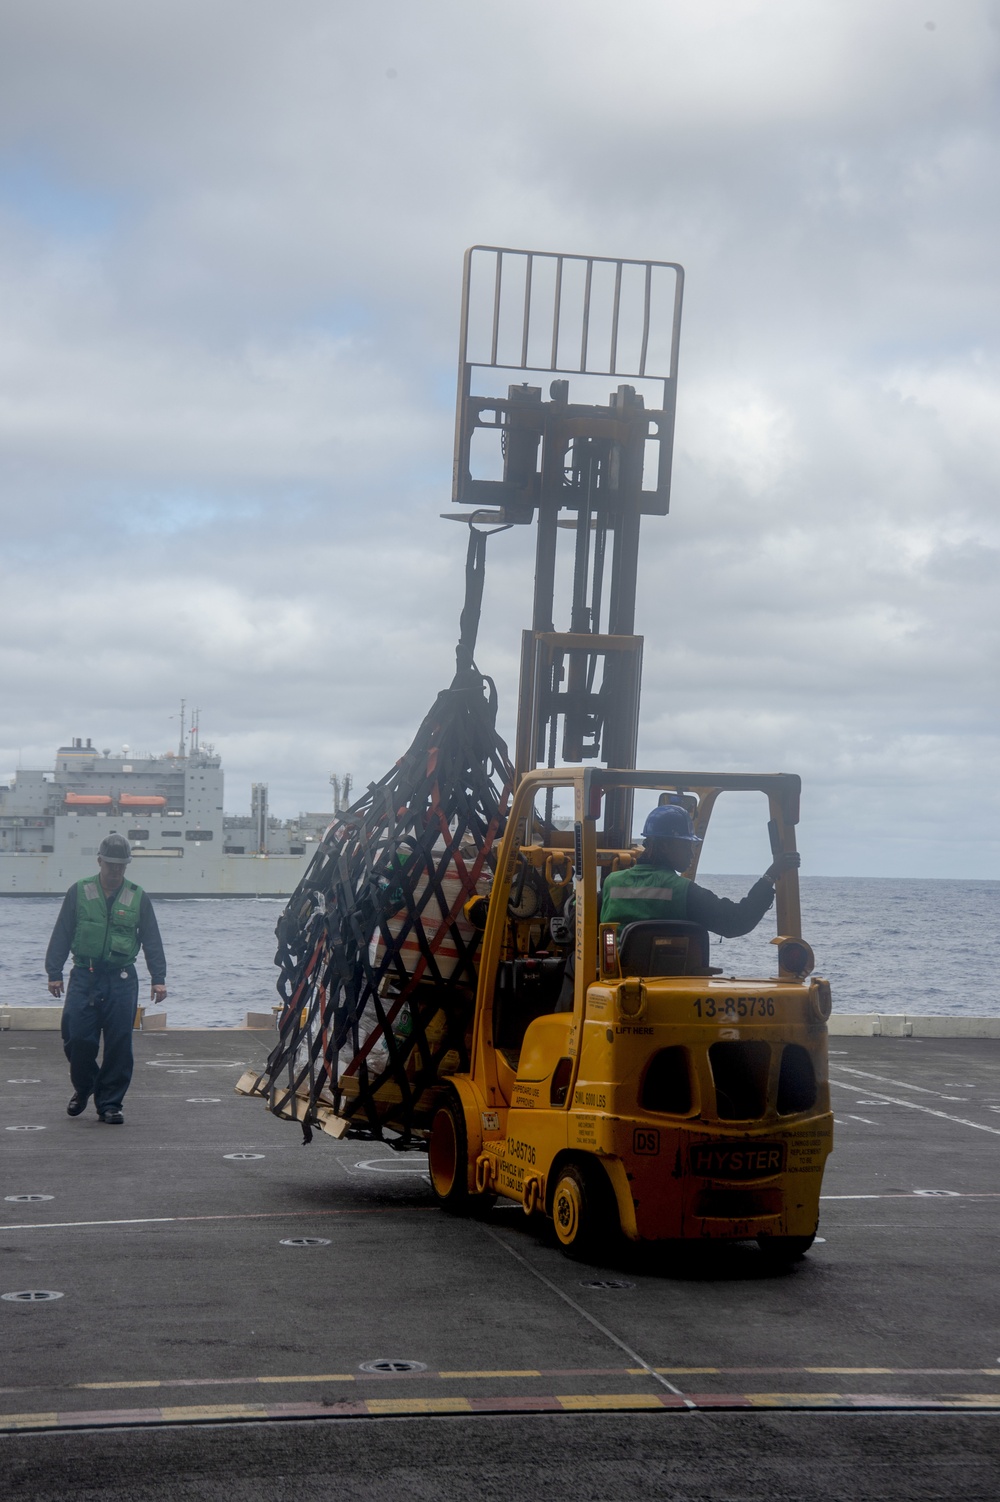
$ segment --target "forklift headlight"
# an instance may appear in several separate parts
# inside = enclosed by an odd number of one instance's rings
[[[787,979],[802,980],[811,973],[815,966],[815,958],[810,946],[801,939],[780,936],[771,942],[777,945],[778,949],[779,979]]]
[[[810,1004],[816,1016],[822,1021],[828,1021],[832,1011],[832,994],[829,982],[824,979],[814,978],[810,990]]]

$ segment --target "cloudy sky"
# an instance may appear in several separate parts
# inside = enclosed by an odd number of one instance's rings
[[[252,780],[268,780],[273,812],[329,807],[331,770],[378,778],[397,756],[453,667],[465,529],[437,518],[449,505],[462,251],[472,242],[681,261],[687,270],[671,516],[647,521],[638,626],[646,640],[643,763],[800,771],[806,869],[817,873],[1000,878],[997,662],[1000,458],[997,265],[999,5],[971,0],[510,0],[501,10],[457,0],[212,0],[32,0],[0,12],[0,773],[52,763],[55,747],[74,735],[155,752],[176,742],[178,701],[200,706],[202,735],[223,752],[229,809],[243,812]],[[522,528],[493,541],[478,659],[498,684],[511,733],[519,633],[529,616],[532,537]],[[736,821],[705,862],[709,870],[755,870],[760,846]]]

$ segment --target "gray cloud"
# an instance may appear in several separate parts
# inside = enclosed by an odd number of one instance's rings
[[[987,876],[998,874],[997,719],[998,392],[996,245],[998,6],[960,0],[927,17],[906,0],[622,2],[613,17],[593,0],[508,6],[503,25],[457,2],[336,9],[314,0],[155,4],[39,0],[6,18],[0,97],[0,489],[5,546],[0,611],[0,769],[46,763],[69,734],[154,750],[171,743],[178,698],[202,705],[202,732],[223,750],[234,809],[263,776],[280,812],[324,803],[331,768],[369,779],[396,757],[450,670],[460,602],[463,531],[436,518],[448,506],[461,251],[475,241],[680,260],[688,271],[672,516],[646,523],[639,627],[647,634],[643,754],[653,762],[799,769],[807,781],[805,844],[813,871]],[[512,732],[518,632],[529,614],[531,539],[517,532],[492,543],[479,661],[498,678],[507,733]],[[756,861],[755,837],[737,821],[718,846],[718,865]]]

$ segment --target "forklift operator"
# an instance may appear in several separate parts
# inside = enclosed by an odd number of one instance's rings
[[[649,919],[673,919],[691,921],[727,939],[743,935],[753,930],[774,902],[774,881],[783,873],[801,865],[798,851],[779,854],[742,900],[735,902],[719,896],[677,873],[689,866],[693,845],[700,843],[688,813],[679,803],[656,806],[645,821],[642,833],[645,847],[632,867],[610,873],[603,881],[601,921],[623,923]]]

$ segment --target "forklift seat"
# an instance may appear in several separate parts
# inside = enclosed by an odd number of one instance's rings
[[[623,976],[648,977],[679,975],[693,975],[709,973],[709,934],[706,928],[687,920],[637,920],[621,927],[618,936],[619,967]]]

